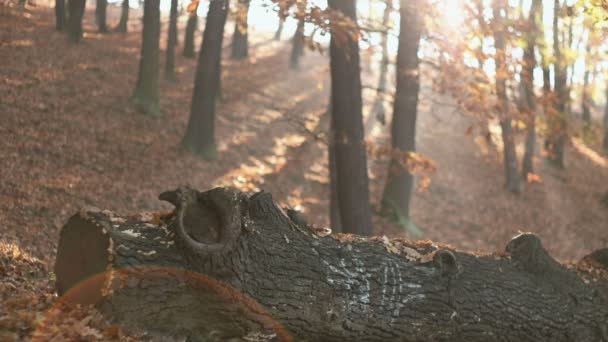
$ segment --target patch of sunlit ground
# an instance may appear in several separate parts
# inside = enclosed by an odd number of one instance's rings
[[[577,138],[571,138],[572,144],[576,151],[578,152],[590,161],[599,166],[604,168],[608,168],[608,160],[586,145],[581,139]]]

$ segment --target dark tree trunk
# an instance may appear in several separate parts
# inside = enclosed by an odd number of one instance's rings
[[[55,268],[57,290],[63,301],[97,305],[101,311],[128,330],[143,330],[156,340],[259,340],[263,333],[268,341],[461,341],[607,342],[608,335],[608,288],[605,280],[593,279],[600,273],[584,272],[585,280],[556,261],[547,253],[538,237],[532,234],[520,235],[509,242],[503,254],[475,255],[438,248],[433,245],[399,240],[368,239],[346,235],[321,237],[283,212],[267,192],[248,196],[221,187],[201,194],[188,188],[162,194],[161,198],[177,206],[173,214],[144,220],[117,216],[108,211],[82,210],[70,219],[61,232]],[[586,262],[599,262],[605,253],[601,250],[590,255]]]
[[[382,201],[383,212],[392,214],[397,218],[410,218],[410,202],[413,183],[413,177],[407,168],[405,157],[407,153],[415,152],[415,139],[417,112],[418,96],[420,85],[418,51],[422,27],[422,20],[419,15],[420,0],[410,1],[401,0],[400,9],[400,25],[399,44],[397,58],[396,89],[391,127],[391,138],[393,151],[397,154],[391,158],[387,180],[384,190]]]
[[[248,18],[249,4],[250,0],[239,0],[238,2],[239,8],[235,20],[235,24],[233,36],[232,40],[231,55],[231,59],[243,59],[248,57]]]
[[[542,0],[533,0],[529,13],[528,24],[529,30],[526,34],[526,43],[523,60],[524,61],[521,76],[524,97],[523,102],[523,111],[526,116],[526,131],[525,150],[522,162],[522,173],[524,180],[527,179],[528,175],[534,172],[533,162],[534,158],[536,142],[536,98],[534,94],[533,73],[536,66],[535,53],[535,47],[538,36],[538,29],[537,25],[539,21],[538,13],[542,4]]]
[[[388,46],[388,32],[383,32],[381,43],[382,54],[380,66],[380,72],[376,94],[376,98],[373,105],[372,113],[383,125],[386,122],[385,107],[384,105],[387,87],[387,76],[389,63]],[[392,1],[387,1],[385,7],[383,16],[382,27],[388,27],[390,17],[390,13],[392,9]]]
[[[170,14],[169,27],[167,38],[167,44],[165,70],[165,77],[168,79],[174,79],[175,53],[175,48],[177,44],[177,34],[178,36],[177,28],[178,6],[178,0],[171,0]]]
[[[121,7],[121,15],[119,23],[116,29],[117,32],[126,33],[127,31],[127,25],[129,17],[129,13],[130,7],[129,0],[123,0]]]
[[[338,189],[338,177],[336,163],[335,148],[333,139],[329,139],[328,144],[328,163],[330,187],[330,227],[334,233],[343,233],[341,222]],[[335,136],[333,123],[330,122],[330,136]],[[331,118],[332,115],[331,110],[331,99],[328,105],[327,114]]]
[[[367,168],[367,159],[363,131],[359,49],[357,40],[353,39],[352,35],[347,34],[343,37],[337,37],[340,32],[332,32],[330,47],[331,91],[332,110],[333,140],[338,178],[338,194],[342,227],[344,232],[366,235],[370,235],[372,230]],[[356,23],[356,8],[354,0],[331,0],[327,2],[329,7],[342,13]]]
[[[588,42],[587,44],[585,58],[585,65],[584,80],[582,92],[582,109],[583,131],[583,137],[586,138],[589,136],[591,129],[591,121],[590,102],[591,100],[589,95],[590,89],[590,85],[591,67],[589,66],[590,60],[589,62],[590,52],[590,46]]]
[[[554,0],[554,6],[553,33],[553,47],[555,63],[554,64],[554,73],[555,77],[554,86],[555,97],[554,102],[554,109],[548,119],[549,133],[547,138],[546,145],[548,152],[548,159],[556,166],[564,168],[564,152],[567,134],[566,107],[566,98],[568,94],[566,87],[567,76],[561,52],[561,48],[559,40],[559,35],[558,24],[561,6],[558,0]]]
[[[194,43],[194,35],[198,25],[198,17],[197,12],[199,4],[198,2],[195,7],[191,13],[189,13],[189,17],[187,23],[185,31],[184,42],[183,56],[189,58],[195,58]]]
[[[518,165],[513,131],[511,122],[512,118],[510,112],[506,88],[506,79],[505,44],[505,30],[504,18],[501,14],[504,9],[503,0],[496,0],[493,5],[493,25],[496,54],[495,58],[496,68],[496,93],[499,101],[498,106],[499,119],[502,133],[503,149],[503,159],[505,174],[505,185],[508,191],[515,193],[520,193],[520,176],[518,170]]]
[[[224,28],[228,11],[229,0],[211,0],[207,17],[204,34],[200,50],[193,92],[190,117],[186,133],[182,142],[184,148],[207,159],[212,159],[216,158],[215,135],[215,109],[220,80],[221,57]]]
[[[96,20],[98,27],[99,32],[104,33],[108,32],[107,31],[107,19],[106,21],[107,13],[107,0],[97,0],[96,3],[96,10],[95,12],[96,16]]]
[[[82,35],[82,18],[84,13],[85,7],[85,0],[68,0],[69,13],[67,31],[68,37],[72,42],[77,43],[81,41]]]
[[[134,93],[132,97],[132,101],[143,109],[146,115],[157,117],[161,115],[159,104],[159,50],[160,28],[160,12],[159,8],[160,0],[144,0],[144,12],[142,36],[142,44],[137,84]]]
[[[55,0],[55,10],[56,26],[56,30],[58,31],[62,31],[64,27],[65,21],[66,23],[65,10],[65,0]]]
[[[280,17],[279,20],[279,24],[274,36],[274,40],[280,40],[281,38],[282,33],[284,25],[285,19],[286,18]]]
[[[304,55],[304,38],[305,40],[304,33],[304,18],[299,18],[297,27],[296,31],[292,39],[292,48],[290,58],[290,67],[295,70],[299,69],[301,57]]]

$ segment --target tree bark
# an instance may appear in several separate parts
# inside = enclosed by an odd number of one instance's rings
[[[520,181],[517,158],[515,147],[514,135],[512,131],[512,117],[510,113],[509,104],[506,88],[507,69],[505,59],[505,30],[504,18],[501,14],[505,7],[504,0],[496,0],[493,5],[493,25],[496,54],[495,58],[496,68],[496,92],[498,100],[498,109],[500,125],[502,133],[503,149],[503,159],[505,174],[505,185],[508,191],[515,193],[520,193]]]
[[[249,4],[250,0],[239,0],[238,2],[239,8],[236,15],[234,31],[232,40],[231,55],[231,59],[243,59],[248,57],[248,18]]]
[[[526,43],[523,60],[523,66],[521,76],[521,80],[523,87],[524,103],[523,111],[526,116],[526,132],[525,149],[522,164],[522,175],[525,181],[528,175],[534,173],[534,158],[536,142],[536,97],[534,94],[534,70],[536,66],[535,51],[536,42],[538,38],[538,24],[540,19],[538,15],[542,2],[541,0],[533,0],[530,10],[528,20],[529,31],[525,32],[526,38]]]
[[[198,17],[197,13],[198,7],[200,2],[197,2],[196,6],[190,14],[189,12],[189,17],[187,22],[184,39],[184,43],[183,56],[189,58],[195,58],[194,43],[194,34],[197,29],[198,25]]]
[[[280,17],[279,20],[279,24],[274,36],[274,40],[280,40],[281,38],[282,33],[284,25],[285,19],[286,18]]]
[[[116,29],[117,32],[126,33],[128,29],[127,26],[128,21],[129,17],[129,13],[130,7],[129,0],[123,0],[121,7],[121,15],[119,23]]]
[[[366,235],[370,235],[372,231],[367,168],[367,159],[363,131],[359,49],[358,41],[349,34],[340,36],[340,28],[333,26],[330,43],[331,95],[332,107],[333,143],[338,177],[338,194],[342,227],[344,232]],[[329,7],[339,12],[356,23],[356,9],[354,0],[328,0]]]
[[[61,31],[64,29],[64,25],[66,21],[65,12],[65,0],[55,0],[55,11],[56,25],[56,29],[57,31]]]
[[[85,7],[85,0],[69,0],[68,2],[69,12],[67,32],[69,40],[75,43],[81,42],[82,34],[82,18],[84,13]]]
[[[232,190],[221,188],[202,193],[185,187],[159,196],[177,206],[174,213],[166,216],[119,217],[107,211],[82,210],[70,219],[61,232],[55,268],[57,290],[63,301],[94,305],[128,331],[145,330],[150,337],[203,341],[265,336],[267,341],[482,341],[572,341],[589,342],[608,341],[608,293],[605,280],[594,279],[603,269],[577,274],[559,264],[545,251],[539,238],[532,234],[523,234],[509,241],[504,252],[485,255],[475,255],[438,248],[434,244],[346,235],[320,237],[284,213],[267,193],[262,192],[249,197]],[[599,265],[605,253],[599,250],[584,260]]]
[[[210,4],[205,27],[204,35],[200,49],[192,99],[190,118],[188,124],[187,130],[182,142],[184,148],[207,159],[212,159],[216,158],[215,133],[215,109],[220,79],[221,57],[224,28],[228,11],[228,0],[212,0]]]
[[[396,89],[391,127],[391,138],[393,151],[400,153],[392,156],[388,172],[387,182],[385,186],[382,201],[383,212],[390,213],[397,217],[410,218],[410,202],[413,183],[413,176],[407,168],[407,161],[403,157],[405,153],[415,152],[415,138],[417,114],[418,96],[420,85],[418,50],[422,29],[422,19],[419,15],[419,1],[402,1],[400,7],[400,25],[399,44],[397,58]]]
[[[98,29],[100,33],[105,33],[108,31],[107,28],[107,19],[106,21],[107,13],[107,0],[97,0],[96,3],[96,13],[95,11]]]
[[[606,101],[603,120],[603,128],[604,132],[603,143],[603,149],[605,154],[608,155],[608,86],[606,86]]]
[[[554,105],[554,112],[548,117],[549,129],[549,134],[547,138],[546,145],[548,152],[548,160],[554,165],[561,168],[564,168],[564,152],[567,133],[566,108],[566,96],[568,96],[566,86],[567,76],[563,61],[559,39],[559,25],[560,5],[559,0],[554,0],[553,36],[554,66],[554,90],[555,94]]]
[[[131,100],[137,105],[141,107],[146,115],[157,117],[161,115],[159,104],[159,50],[160,28],[160,0],[144,0],[144,11],[142,37],[142,45],[137,83]]]
[[[342,233],[343,231],[341,221],[338,190],[338,178],[336,162],[334,140],[329,138],[328,145],[328,163],[330,186],[330,228],[335,233]],[[332,121],[330,124],[330,137],[335,135]],[[331,99],[328,105],[327,113],[330,117],[332,116],[331,109]]]
[[[591,121],[590,102],[591,100],[589,95],[590,89],[590,75],[591,77],[590,57],[591,49],[589,41],[587,43],[585,55],[585,64],[584,79],[582,93],[581,105],[582,109],[583,131],[583,137],[586,138],[590,135],[591,127]]]
[[[290,69],[298,70],[300,66],[300,60],[304,53],[304,26],[305,22],[303,17],[298,19],[298,24],[294,35],[292,39],[292,48],[290,58]]]
[[[177,37],[178,33],[177,30],[178,4],[178,0],[171,0],[170,14],[169,27],[167,38],[167,44],[165,70],[165,77],[168,79],[174,79],[175,59],[175,48],[177,44]]]

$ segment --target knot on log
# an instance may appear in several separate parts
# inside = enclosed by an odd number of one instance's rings
[[[456,275],[459,271],[460,267],[453,252],[446,250],[439,250],[434,253],[433,260],[434,264],[439,270],[441,276],[452,276]]]
[[[186,247],[191,251],[198,254],[207,254],[222,253],[230,250],[240,235],[242,224],[241,224],[244,202],[243,196],[237,191],[226,188],[216,188],[203,193],[188,187],[182,187],[175,190],[161,193],[159,199],[173,204],[176,208],[176,217],[173,228],[177,236]]]
[[[545,273],[553,263],[557,263],[545,250],[540,239],[537,235],[530,233],[522,233],[511,240],[506,246],[505,251],[509,254],[516,265],[521,267],[528,272],[537,273]]]

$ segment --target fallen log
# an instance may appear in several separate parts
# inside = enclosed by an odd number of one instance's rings
[[[171,202],[176,208],[172,214],[122,217],[107,211],[84,209],[72,217],[62,229],[55,268],[58,292],[66,301],[94,305],[126,329],[148,332],[150,338],[168,336],[194,341],[226,340],[327,341],[608,341],[608,299],[606,279],[598,280],[597,274],[606,275],[606,269],[583,273],[572,271],[551,258],[535,234],[523,234],[510,241],[504,252],[485,255],[463,253],[427,242],[412,242],[399,239],[365,238],[349,235],[326,236],[308,225],[298,212],[282,210],[265,191],[249,197],[234,190],[218,188],[205,192],[181,188],[161,194],[160,199]]]

